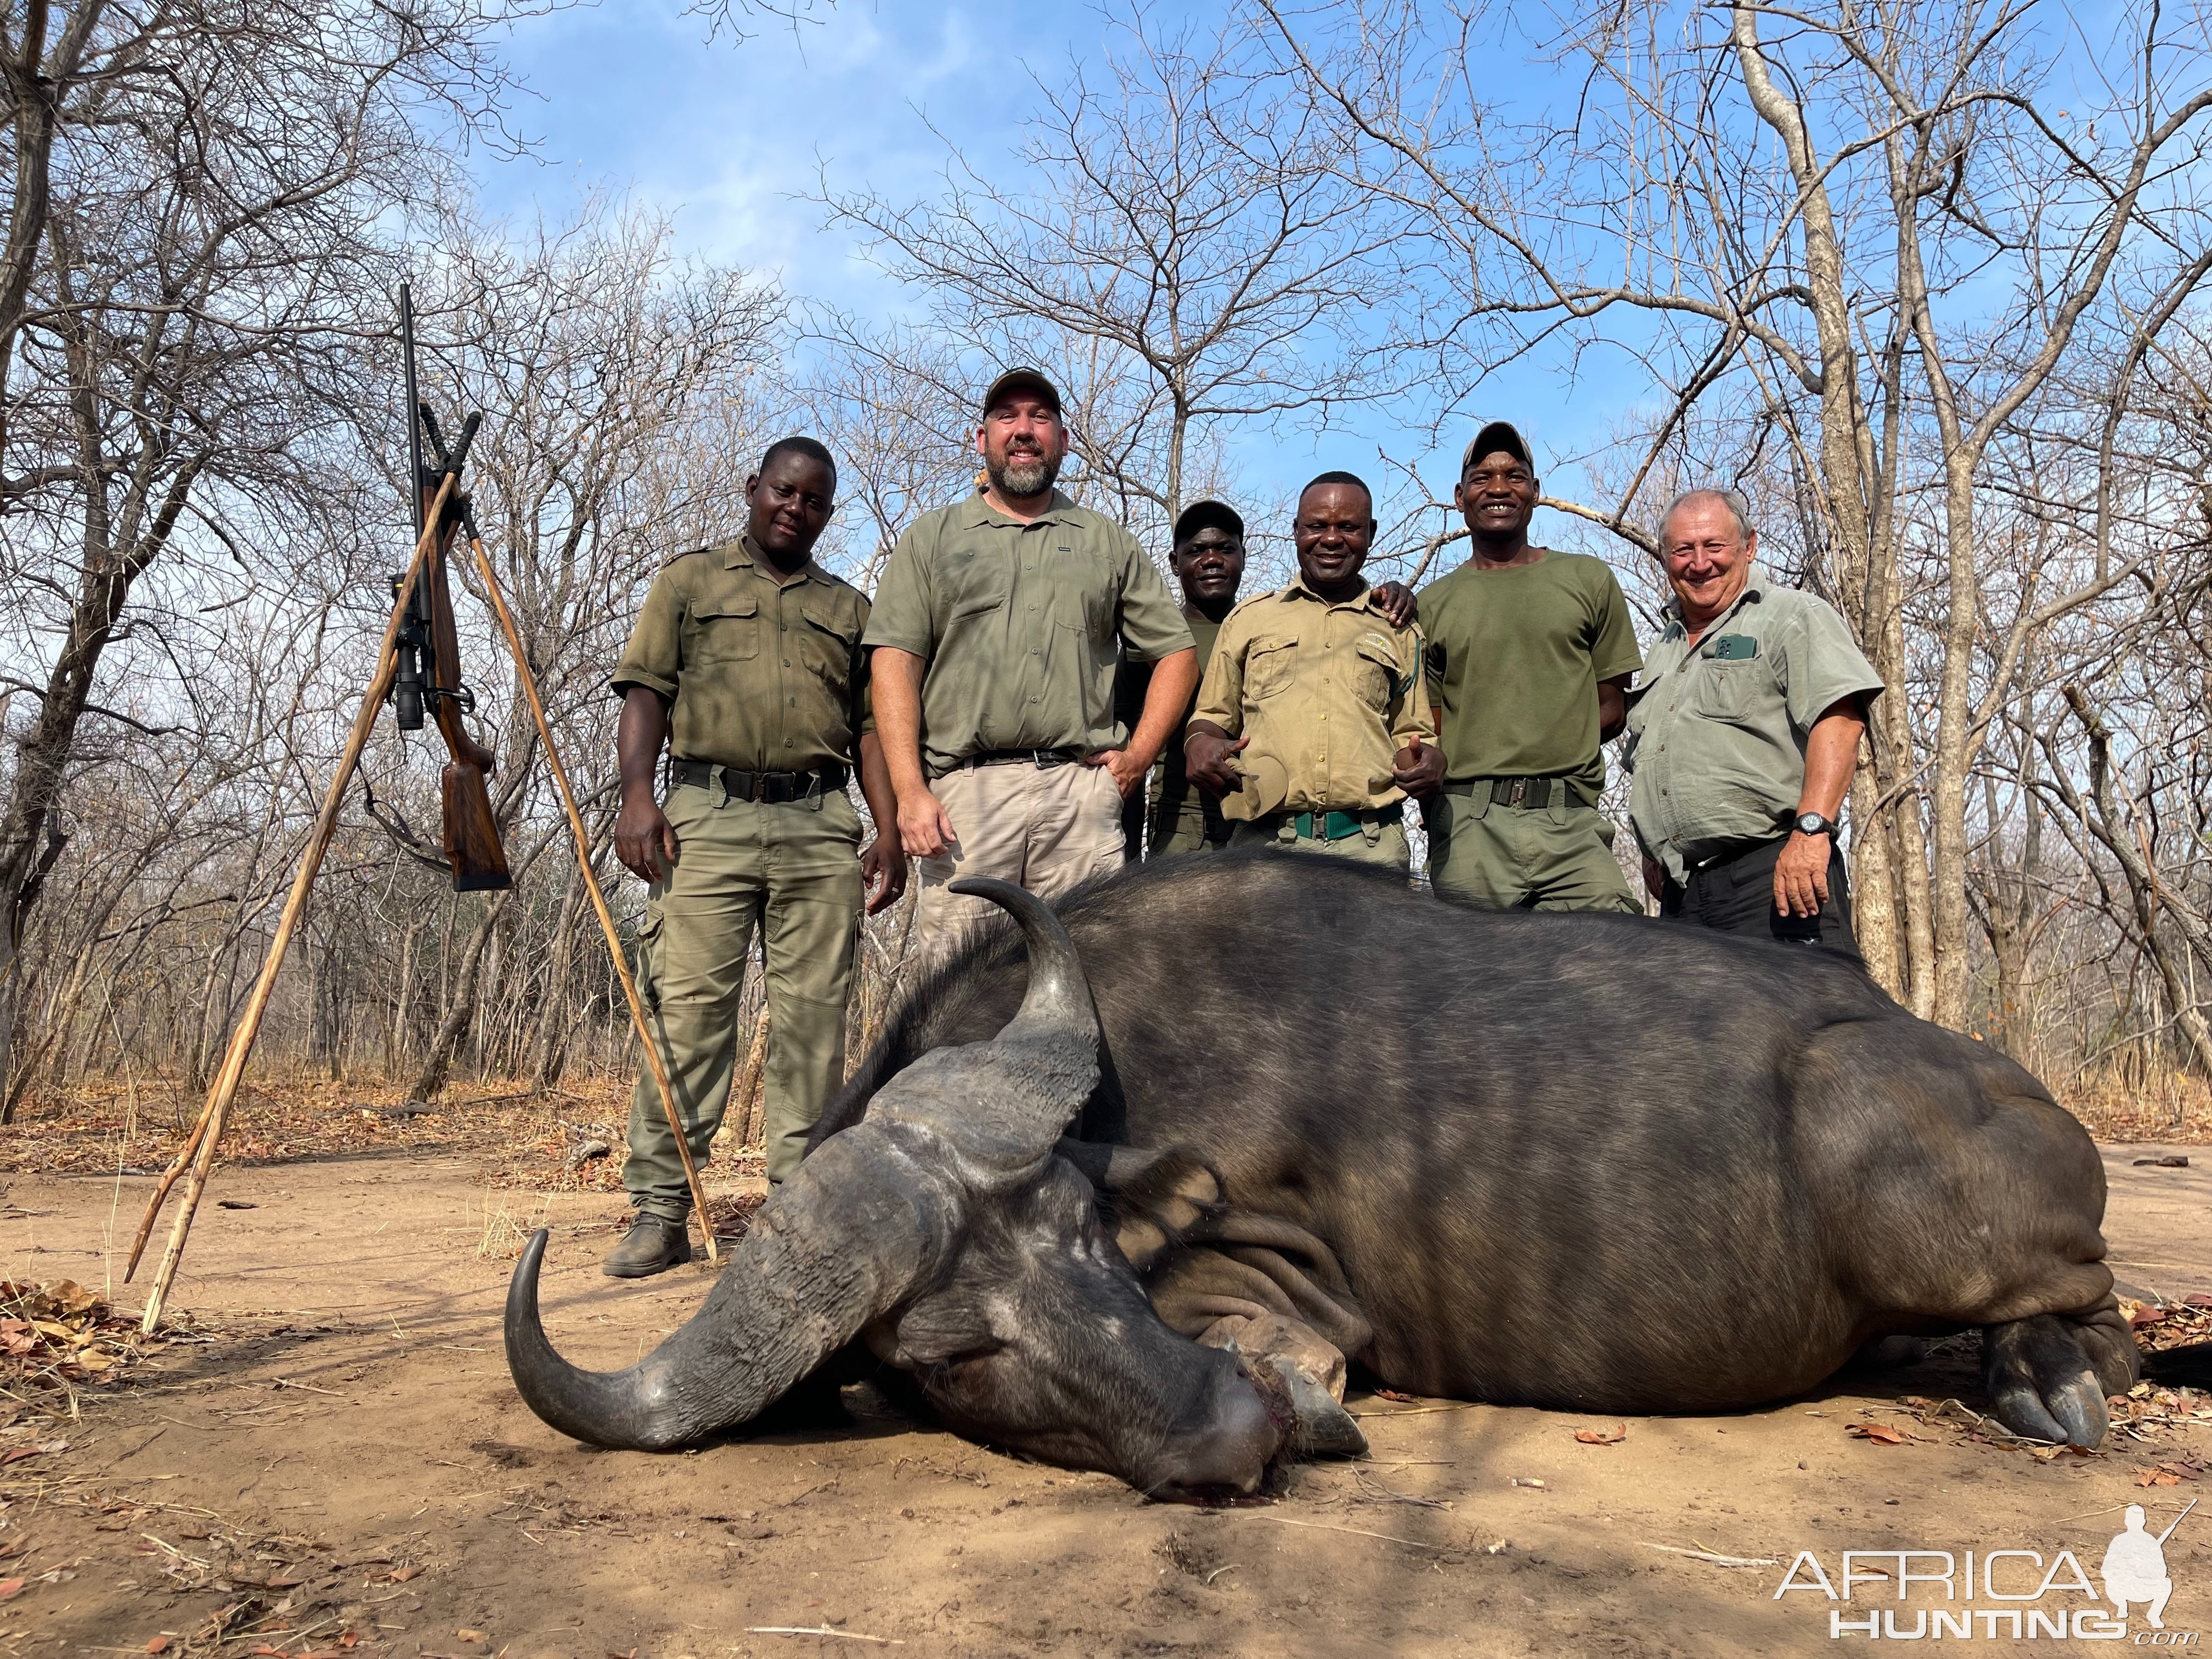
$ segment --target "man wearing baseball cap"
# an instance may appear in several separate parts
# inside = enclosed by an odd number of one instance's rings
[[[1189,505],[1176,518],[1170,563],[1183,595],[1182,611],[1196,643],[1196,665],[1201,678],[1211,659],[1224,619],[1235,605],[1245,564],[1244,522],[1227,503],[1209,499]],[[1187,775],[1183,744],[1194,694],[1163,747],[1159,793],[1150,811],[1150,854],[1155,857],[1220,849],[1227,845],[1232,827],[1222,813],[1220,796],[1195,784]],[[1152,665],[1133,659],[1126,662],[1116,685],[1120,718],[1133,728],[1138,722],[1152,675]],[[1136,811],[1125,811],[1124,825],[1127,857],[1136,858],[1144,820],[1141,795],[1132,797]]]
[[[1048,898],[1122,864],[1121,801],[1140,781],[1188,704],[1198,678],[1193,638],[1158,572],[1127,530],[1054,488],[1067,446],[1060,392],[1039,370],[1020,367],[1000,374],[985,394],[975,441],[988,478],[980,493],[920,517],[900,538],[882,574],[867,629],[878,734],[896,795],[900,835],[920,881],[918,929],[940,951],[963,927],[995,910],[988,901],[946,890],[956,876],[994,875]],[[1115,675],[1122,655],[1154,665],[1152,681],[1133,732],[1115,717]]]
[[[1454,498],[1470,533],[1471,557],[1420,591],[1417,607],[1448,771],[1442,792],[1424,805],[1432,885],[1442,898],[1480,908],[1641,911],[1611,850],[1614,826],[1596,807],[1606,776],[1600,747],[1626,724],[1626,689],[1642,661],[1620,583],[1601,559],[1532,546],[1527,537],[1540,487],[1530,445],[1514,424],[1497,420],[1483,426],[1466,447]]]

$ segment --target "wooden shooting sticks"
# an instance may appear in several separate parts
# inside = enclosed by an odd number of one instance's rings
[[[430,582],[443,592],[445,556],[455,532],[465,525],[477,571],[498,619],[563,805],[585,886],[591,899],[669,1122],[711,1260],[720,1258],[714,1232],[659,1045],[654,1037],[591,859],[589,840],[521,640],[460,486],[461,470],[480,417],[471,414],[450,452],[442,442],[433,411],[416,397],[410,295],[403,283],[401,304],[418,507],[417,538],[408,570],[394,582],[395,600],[382,639],[377,671],[368,686],[300,863],[271,943],[204,1106],[179,1152],[158,1182],[134,1241],[125,1278],[133,1277],[167,1195],[189,1167],[190,1177],[142,1318],[143,1332],[157,1329],[227,1119],[279,972],[336,827],[343,800],[378,715],[410,650],[407,635]],[[505,885],[503,855],[491,847],[501,879],[471,878],[464,873],[450,808],[455,767],[447,768],[448,855],[455,867],[457,889]],[[459,694],[450,649],[439,668],[454,684],[427,687],[432,701],[454,705],[439,709],[441,726],[457,713]],[[422,461],[422,440],[427,432],[437,465],[432,469]]]

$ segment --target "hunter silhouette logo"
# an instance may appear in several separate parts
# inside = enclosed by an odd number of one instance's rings
[[[2127,1619],[2130,1602],[2146,1602],[2145,1617],[2153,1630],[2164,1630],[2162,1614],[2174,1588],[2165,1563],[2162,1547],[2198,1500],[2193,1499],[2163,1532],[2154,1535],[2146,1531],[2146,1511],[2142,1506],[2131,1504],[2124,1510],[2124,1529],[2112,1539],[2100,1565],[2107,1599],[2112,1602],[2120,1619]]]
[[[1956,1550],[1892,1547],[1843,1551],[1833,1575],[1814,1551],[1799,1551],[1771,1595],[1778,1602],[1796,1593],[1826,1601],[1830,1639],[2120,1641],[2153,1648],[2198,1646],[2199,1632],[2168,1630],[2163,1618],[2176,1586],[2166,1564],[2165,1546],[2197,1504],[2193,1499],[2161,1533],[2148,1530],[2146,1507],[2131,1504],[2124,1509],[2124,1525],[2099,1558],[2063,1547],[2054,1553],[2021,1547]],[[2096,1561],[2101,1594],[2083,1556]],[[2130,1630],[2131,1608],[2143,1623]]]

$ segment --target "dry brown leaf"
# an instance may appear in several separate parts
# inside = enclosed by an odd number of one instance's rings
[[[155,1636],[149,1640],[145,1645],[144,1651],[149,1654],[160,1654],[167,1651],[170,1645],[170,1639],[165,1636]]]
[[[1863,1438],[1884,1445],[1896,1445],[1905,1443],[1913,1437],[1893,1425],[1876,1422],[1854,1422],[1845,1425],[1845,1432],[1851,1437]]]
[[[418,1565],[408,1565],[395,1568],[380,1577],[380,1581],[398,1583],[408,1582],[420,1574],[422,1568]]]
[[[1623,1421],[1609,1431],[1592,1428],[1575,1430],[1573,1438],[1578,1443],[1595,1445],[1607,1445],[1616,1443],[1625,1439],[1628,1427]]]
[[[27,1581],[22,1576],[0,1580],[0,1601],[10,1599],[21,1592]]]

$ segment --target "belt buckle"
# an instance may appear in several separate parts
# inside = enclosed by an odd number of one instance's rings
[[[1510,805],[1518,807],[1523,805],[1527,794],[1529,780],[1525,777],[1518,777],[1513,780],[1508,802]]]

